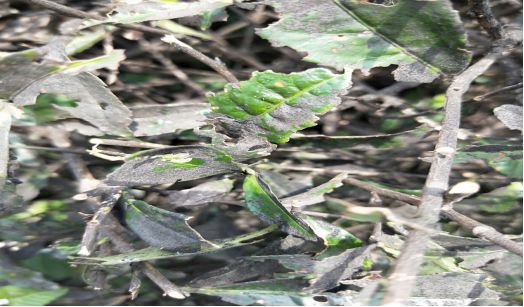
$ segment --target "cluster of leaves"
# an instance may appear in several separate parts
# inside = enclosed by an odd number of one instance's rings
[[[472,59],[461,20],[449,1],[399,1],[389,5],[354,0],[268,0],[256,6],[247,1],[203,0],[190,2],[152,0],[138,1],[118,1],[105,19],[67,20],[60,25],[60,33],[28,49],[0,53],[0,111],[15,119],[12,127],[51,135],[50,143],[63,150],[68,168],[77,169],[76,160],[64,148],[93,136],[114,136],[121,141],[158,148],[122,154],[93,147],[91,155],[100,158],[125,161],[110,173],[105,165],[95,171],[104,181],[95,180],[83,170],[76,170],[78,193],[95,189],[94,196],[112,191],[123,191],[112,218],[118,216],[139,248],[125,253],[111,252],[111,239],[100,235],[97,254],[89,257],[75,257],[80,248],[78,238],[68,237],[67,228],[82,226],[82,219],[70,210],[72,192],[53,200],[45,200],[44,187],[63,184],[62,189],[75,191],[70,182],[50,171],[45,162],[57,157],[31,154],[23,137],[15,130],[10,136],[20,165],[36,167],[36,171],[11,175],[2,184],[0,205],[2,240],[12,251],[29,246],[47,245],[48,239],[32,238],[41,226],[70,240],[49,239],[56,244],[35,251],[24,263],[3,265],[0,271],[0,299],[11,305],[44,305],[60,297],[64,304],[74,295],[59,284],[81,284],[80,272],[67,266],[68,259],[85,270],[85,282],[95,284],[99,274],[113,273],[112,286],[122,285],[131,269],[132,285],[138,278],[135,263],[161,260],[183,265],[187,259],[210,258],[256,247],[256,251],[188,279],[180,289],[185,293],[218,297],[226,302],[242,305],[349,305],[362,300],[360,290],[373,284],[398,255],[406,227],[418,227],[403,216],[412,209],[402,206],[392,209],[355,205],[336,199],[326,199],[360,163],[377,166],[374,171],[383,176],[398,155],[419,157],[421,150],[409,154],[407,144],[415,144],[431,132],[430,125],[439,119],[438,109],[443,107],[438,95],[424,99],[414,91],[400,103],[385,94],[380,100],[395,107],[409,103],[412,113],[427,111],[433,115],[415,123],[385,119],[379,123],[384,133],[413,129],[405,133],[360,138],[345,134],[310,143],[306,135],[299,150],[284,158],[303,162],[333,160],[341,149],[355,153],[354,157],[342,156],[342,160],[366,157],[346,170],[343,165],[321,165],[320,170],[339,173],[316,185],[302,184],[276,171],[278,167],[262,159],[271,154],[279,160],[277,146],[287,144],[297,132],[315,126],[322,115],[342,105],[354,82],[359,86],[370,72],[394,65],[393,80],[418,84],[461,73]],[[206,30],[229,13],[260,9],[275,9],[279,20],[255,31],[257,35],[277,47],[287,47],[306,54],[303,60],[323,66],[280,72],[256,70],[244,81],[230,84],[202,81],[200,85],[217,92],[208,94],[206,103],[198,99],[184,102],[128,106],[98,76],[107,74],[106,83],[112,83],[131,50],[107,48],[108,37],[116,36],[118,26],[146,22],[189,40],[215,41]],[[487,283],[484,270],[501,272],[494,265],[519,262],[508,253],[478,239],[443,234],[433,240],[432,254],[427,255],[413,300],[417,304],[434,301],[462,304],[500,299],[500,292],[513,296],[516,286],[504,292]],[[522,196],[522,186],[513,181],[522,178],[522,146],[486,137],[478,137],[475,144],[465,144],[455,158],[457,164],[485,163],[504,178],[504,187],[477,196],[474,201],[484,201],[481,211],[490,213],[513,212]],[[238,204],[238,190],[244,192],[241,205],[268,227],[259,230],[244,224],[247,235],[222,231],[216,236],[202,223],[202,205],[226,203]],[[346,224],[318,218],[336,216],[356,222],[383,223],[387,231],[375,231],[373,238],[348,232]],[[523,112],[516,105],[503,105],[493,112],[509,129],[522,129],[515,117]],[[138,44],[144,38],[130,30],[122,35]],[[227,215],[210,208],[205,214],[223,216],[214,223],[226,223]],[[146,73],[126,75],[148,85]],[[459,285],[451,295],[449,287],[434,288],[435,283]],[[90,56],[101,44],[105,47],[105,55]],[[248,225],[251,217],[230,210]],[[350,191],[346,198],[370,197]],[[192,212],[198,221],[190,224],[187,212]],[[479,287],[484,290],[472,298],[469,293]],[[376,99],[368,97],[357,109]],[[0,261],[10,261],[8,256],[0,253]],[[128,297],[112,297],[114,304]],[[159,299],[147,297],[144,290],[143,302]],[[28,228],[20,227],[20,221],[30,222]],[[205,177],[221,178],[202,182]],[[19,203],[32,203],[26,209]],[[153,144],[145,140],[166,141]],[[172,147],[174,139],[182,141]]]

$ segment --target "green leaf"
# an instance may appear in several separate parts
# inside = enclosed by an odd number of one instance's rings
[[[119,63],[125,59],[124,50],[119,49],[117,50],[113,50],[109,53],[102,56],[97,57],[89,59],[81,60],[76,60],[65,64],[58,72],[77,75],[82,72],[87,72],[92,71],[103,68],[106,68],[114,70],[118,69]]]
[[[523,196],[523,187],[522,182],[512,182],[511,184],[496,189],[487,193],[481,194],[471,199],[463,200],[463,203],[479,206],[482,211],[495,214],[501,214],[506,213],[514,209],[518,208],[520,202]]]
[[[203,245],[209,245],[200,234],[190,227],[187,223],[188,218],[185,215],[169,211],[152,206],[143,201],[131,199],[127,199],[125,203],[125,220],[129,228],[143,240],[152,246],[168,250],[200,250]]]
[[[322,220],[311,217],[304,214],[299,215],[310,227],[316,235],[324,240],[324,244],[327,246],[330,251],[330,255],[334,251],[343,251],[347,249],[357,247],[361,245],[362,241],[344,229]]]
[[[101,21],[97,20],[89,20],[83,23],[88,26],[106,23],[113,23],[122,24],[137,23],[147,21],[172,19],[203,14],[204,12],[233,4],[233,0],[203,0],[191,2],[176,1],[170,0],[153,0],[143,1],[123,0],[116,3],[114,8],[115,14],[111,15],[105,20]]]
[[[317,241],[318,237],[308,225],[300,218],[294,215],[285,208],[263,180],[257,175],[248,174],[245,178],[243,186],[246,207],[254,214],[266,223],[273,225],[278,225],[279,228],[285,232],[313,241]]]
[[[339,95],[344,94],[350,85],[351,71],[344,74],[333,74],[328,70],[320,68],[314,68],[303,72],[287,74],[276,73],[271,71],[255,72],[249,80],[241,82],[239,86],[229,84],[225,88],[224,92],[208,96],[214,112],[226,115],[229,119],[225,120],[217,119],[218,125],[227,135],[233,138],[258,138],[267,139],[270,143],[280,144],[289,141],[289,137],[295,132],[316,125],[317,116],[325,113],[340,103]]]
[[[209,147],[203,146],[179,146],[163,149],[157,149],[142,151],[128,156],[126,162],[113,172],[107,176],[106,183],[113,185],[132,186],[166,184],[198,179],[220,174],[238,171],[237,166],[232,163],[232,158],[227,154]]]
[[[277,46],[287,46],[308,54],[305,60],[342,69],[356,69],[369,70],[375,67],[383,67],[391,65],[400,65],[395,72],[395,78],[400,81],[430,82],[439,74],[455,74],[463,70],[470,62],[470,54],[465,50],[466,40],[458,14],[447,0],[435,1],[422,0],[418,1],[401,0],[393,5],[385,5],[353,0],[322,1],[318,0],[268,0],[267,3],[275,7],[281,17],[280,21],[257,32],[260,36],[269,40]]]
[[[465,147],[457,152],[454,158],[454,163],[466,163],[477,159],[485,160],[489,165],[499,172],[512,178],[522,178],[523,172],[522,146],[520,145],[515,146],[511,145],[491,145],[474,145]]]
[[[46,305],[56,299],[62,296],[69,290],[64,288],[53,290],[49,290],[45,291],[8,285],[6,286],[0,287],[0,300],[7,300],[8,305],[13,306],[39,306]]]

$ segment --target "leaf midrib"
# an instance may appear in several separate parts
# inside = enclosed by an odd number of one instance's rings
[[[390,39],[379,32],[373,27],[365,22],[357,15],[347,8],[338,0],[333,0],[334,3],[345,12],[353,18],[360,24],[368,29],[376,35],[383,39],[387,42],[396,47],[404,53],[413,58],[417,61],[421,62],[424,66],[428,67],[433,72],[441,74],[443,72],[437,67],[436,67],[412,53],[407,49],[396,42]]]

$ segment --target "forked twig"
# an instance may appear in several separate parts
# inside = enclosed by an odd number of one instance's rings
[[[472,231],[475,236],[482,238],[502,247],[511,252],[521,256],[523,255],[523,247],[509,239],[503,234],[491,227],[468,217],[454,210],[451,204],[444,204],[441,210],[441,215],[457,223],[461,226]],[[421,201],[419,197],[395,191],[390,190],[372,185],[354,178],[348,178],[343,182],[377,194],[386,197],[398,200],[415,206],[419,206]]]
[[[444,199],[444,193],[448,190],[449,178],[453,162],[453,158],[456,150],[457,138],[461,118],[462,96],[469,88],[472,82],[489,68],[513,43],[507,42],[498,42],[489,53],[463,72],[454,78],[446,93],[446,103],[444,111],[444,118],[429,173],[425,183],[419,209],[419,215],[424,218],[427,226],[433,227],[438,221]],[[414,288],[416,276],[421,266],[430,237],[430,233],[414,229],[416,230],[411,231],[403,247],[392,273],[389,277],[387,291],[382,302],[384,304],[400,304],[408,298]]]

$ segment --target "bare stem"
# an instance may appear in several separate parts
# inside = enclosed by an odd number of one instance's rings
[[[491,52],[457,76],[453,80],[446,92],[446,102],[442,127],[435,149],[434,155],[428,176],[425,183],[418,214],[424,218],[424,224],[429,227],[434,227],[438,221],[443,201],[444,194],[448,189],[450,175],[457,142],[457,137],[461,118],[462,96],[469,88],[472,82],[489,68],[502,54],[502,48],[494,48]],[[400,304],[408,298],[414,288],[416,276],[421,266],[427,245],[430,239],[430,233],[414,229],[410,233],[405,243],[392,273],[389,278],[387,291],[382,302],[384,304]]]
[[[471,10],[476,16],[479,23],[486,32],[490,35],[492,39],[496,40],[500,39],[504,36],[504,32],[502,27],[496,19],[492,13],[490,5],[489,0],[470,0]]]
[[[104,221],[107,216],[112,210],[114,206],[117,202],[121,195],[121,193],[113,193],[105,198],[100,204],[98,208],[92,218],[87,224],[82,238],[81,246],[80,250],[78,254],[82,256],[87,256],[91,255],[96,248],[96,241],[99,232],[100,226]]]
[[[457,223],[464,228],[472,230],[473,234],[478,237],[489,241],[504,248],[509,251],[522,256],[522,247],[513,241],[509,239],[503,234],[491,227],[468,217],[454,210],[450,204],[444,204],[441,210],[441,215]],[[397,200],[416,206],[420,206],[421,199],[415,196],[374,186],[356,179],[352,178],[343,181],[344,183],[352,185],[382,196]],[[304,213],[309,214],[309,212],[305,212]]]
[[[450,206],[445,205],[442,209],[441,214],[445,217],[456,222],[460,225],[472,231],[475,236],[479,237],[494,243],[504,248],[509,251],[518,255],[523,256],[523,247],[517,243],[511,240],[507,239],[504,235],[500,233],[492,227],[481,223],[462,214],[456,211]]]
[[[0,102],[0,191],[2,190],[5,184],[7,177],[9,157],[9,133],[11,126],[12,121],[10,112],[4,106],[2,102]]]

